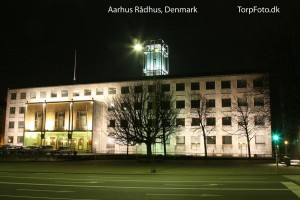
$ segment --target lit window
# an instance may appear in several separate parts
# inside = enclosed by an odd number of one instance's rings
[[[85,89],[84,92],[84,96],[91,96],[91,89]]]
[[[30,98],[32,99],[36,99],[36,92],[30,92]]]
[[[46,98],[46,93],[47,95],[46,91],[41,91],[40,94],[40,98]]]
[[[68,90],[62,90],[61,93],[61,97],[68,97]]]
[[[104,90],[101,88],[97,88],[96,91],[96,95],[103,95],[104,94]]]
[[[80,96],[80,91],[73,91],[73,97],[77,97]]]
[[[51,98],[56,98],[57,96],[57,91],[51,91]]]
[[[185,136],[176,136],[176,144],[185,144]]]
[[[18,128],[24,128],[24,121],[19,121],[18,124]]]
[[[8,138],[7,143],[12,144],[14,141],[14,137],[12,136],[8,136]]]
[[[191,144],[199,144],[200,142],[200,140],[199,136],[191,136]]]
[[[255,143],[258,144],[265,144],[265,136],[263,135],[256,135],[255,138]]]
[[[116,94],[116,88],[108,88],[108,94]]]

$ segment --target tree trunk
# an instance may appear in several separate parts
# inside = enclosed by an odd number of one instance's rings
[[[147,141],[146,143],[147,151],[147,157],[150,159],[152,155],[152,151],[151,146],[151,144],[152,146],[151,141]]]
[[[164,153],[164,157],[168,156],[167,155],[166,148],[166,135],[165,131],[166,133],[165,128],[163,125],[163,139]]]
[[[207,158],[207,149],[206,138],[206,134],[204,126],[202,126],[202,132],[203,136],[204,144],[205,158]]]
[[[251,154],[250,145],[250,141],[248,133],[247,134],[247,141],[248,153],[248,157],[250,161],[251,159]]]

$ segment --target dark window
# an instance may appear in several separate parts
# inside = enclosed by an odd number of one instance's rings
[[[121,87],[121,94],[125,94],[129,93],[129,86],[123,86],[125,87]]]
[[[211,118],[206,118],[207,124],[205,125],[210,126],[215,126],[216,124],[216,119],[213,117],[209,117]]]
[[[154,91],[153,86],[154,85],[148,85],[148,91],[149,93]]]
[[[11,100],[16,100],[17,93],[11,93]]]
[[[264,117],[260,116],[255,116],[255,120],[254,118],[255,122],[255,125],[259,125],[257,126],[261,125],[259,126],[265,125],[265,122]]]
[[[176,125],[179,126],[185,126],[185,118],[177,118],[176,121]]]
[[[237,88],[246,88],[247,86],[247,81],[245,80],[237,80]]]
[[[231,125],[231,117],[222,117],[222,125]]]
[[[17,143],[23,143],[24,141],[24,137],[22,136],[17,136]]]
[[[162,122],[164,123],[162,123],[164,127],[170,127],[171,125],[171,123],[169,119],[163,119]]]
[[[177,83],[176,86],[176,91],[185,91],[185,84],[183,83]]]
[[[191,108],[200,108],[200,100],[191,100]]]
[[[142,108],[142,103],[141,102],[138,102],[134,103],[134,109],[137,110],[141,110]]]
[[[222,99],[222,107],[231,107],[231,99],[230,98],[228,99]]]
[[[211,82],[206,82],[206,90],[214,90],[215,88],[215,82],[213,81],[209,81]]]
[[[198,118],[192,118],[191,126],[199,126],[200,124],[200,119]]]
[[[14,122],[9,122],[9,128],[14,128]]]
[[[212,108],[215,107],[215,99],[209,99],[208,101],[207,99],[206,105],[208,108]]]
[[[221,89],[230,89],[231,87],[231,82],[229,81],[221,81]]]
[[[137,93],[142,93],[143,91],[143,90],[142,86],[135,86],[134,88],[134,92]]]
[[[162,109],[170,109],[170,101],[163,101],[161,102],[162,104]]]
[[[192,82],[191,85],[191,90],[199,90],[200,89],[200,85],[199,82]]]
[[[222,136],[222,144],[232,144],[232,136]]]
[[[263,79],[259,78],[260,79],[253,79],[253,87],[263,87],[264,85]]]
[[[206,140],[207,138],[207,144],[216,144],[216,136],[207,136]]]
[[[254,98],[254,106],[264,106],[264,99],[260,97],[256,97],[258,98]]]
[[[20,97],[20,99],[26,99],[26,92],[21,92]]]
[[[247,106],[247,99],[245,98],[238,98],[238,106]]]
[[[128,121],[126,120],[121,120],[120,125],[121,127],[126,128],[128,127]]]
[[[111,127],[115,127],[115,120],[109,120],[109,125],[107,126]]]
[[[10,111],[9,114],[15,114],[15,109],[16,111],[15,107],[10,107]]]
[[[177,109],[181,109],[185,108],[185,101],[183,100],[178,100],[180,101],[176,101],[176,107]]]
[[[24,114],[25,112],[25,107],[19,107],[19,114]]]
[[[170,84],[162,84],[162,91],[165,92],[169,92],[170,90]]]

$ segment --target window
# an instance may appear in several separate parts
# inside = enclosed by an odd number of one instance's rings
[[[216,124],[216,119],[213,117],[208,117],[210,118],[206,118],[207,124],[205,125],[210,126],[215,126]]]
[[[185,144],[185,136],[176,136],[176,144]]]
[[[245,80],[237,80],[237,88],[246,88],[247,86],[247,81]]]
[[[17,136],[17,143],[23,143],[24,141],[24,137],[22,136]]]
[[[245,117],[246,118],[240,117],[238,119],[238,124],[240,127],[244,127],[244,126],[248,125],[248,119]]]
[[[185,118],[177,118],[176,121],[176,126],[185,126]]]
[[[142,110],[142,103],[140,102],[135,102],[134,105],[134,110]]]
[[[80,91],[76,90],[74,91],[73,92],[73,97],[77,97],[80,96]]]
[[[9,114],[15,114],[16,109],[14,108],[16,107],[10,107],[10,111]]]
[[[104,94],[104,90],[100,88],[96,88],[96,95],[103,95]]]
[[[25,107],[19,107],[19,114],[24,114],[25,112]]]
[[[30,92],[30,98],[32,99],[36,99],[36,92]]]
[[[162,108],[163,109],[170,109],[170,101],[163,101],[161,102],[162,106],[161,104]]]
[[[184,109],[185,107],[185,101],[183,100],[178,100],[180,101],[176,101],[176,108],[179,109]]]
[[[200,108],[200,100],[191,100],[191,108]]]
[[[51,91],[51,98],[56,98],[57,96],[57,91]]]
[[[200,126],[200,119],[198,118],[192,118],[191,126]]]
[[[12,136],[8,136],[8,141],[6,142],[12,144],[14,141],[14,137]]]
[[[62,90],[61,93],[61,97],[68,97],[68,90]]]
[[[64,129],[65,121],[65,112],[56,112],[55,115],[55,129],[58,130],[62,130]]]
[[[256,126],[261,126],[265,125],[265,120],[263,116],[255,116],[254,118],[254,122]]]
[[[231,87],[231,82],[229,81],[221,81],[221,89],[230,89]]]
[[[222,117],[222,125],[231,125],[231,117]]]
[[[232,144],[232,136],[222,136],[222,144]]]
[[[14,123],[15,122],[11,121],[9,123],[9,128],[12,129],[14,128]]]
[[[26,92],[21,92],[20,97],[20,99],[26,99]]]
[[[108,88],[108,94],[116,94],[116,88]]]
[[[255,143],[258,144],[265,144],[265,136],[263,135],[256,135],[255,138]]]
[[[18,128],[24,128],[24,121],[19,121],[18,124]]]
[[[85,89],[84,92],[84,96],[91,96],[91,89]]]
[[[214,108],[215,106],[215,99],[209,99],[208,101],[207,99],[206,106],[209,108]]]
[[[120,126],[124,128],[127,128],[128,126],[128,121],[123,119],[123,120],[120,121]]]
[[[238,98],[238,106],[247,106],[248,104],[247,103],[247,99],[245,98]]]
[[[257,79],[253,79],[253,87],[263,87],[264,86],[264,82],[263,79],[259,78]]]
[[[125,87],[121,87],[121,94],[128,94],[129,92],[129,86],[123,86]]]
[[[42,125],[42,113],[40,112],[36,112],[35,115],[35,129],[41,130],[39,129],[43,128],[41,127]]]
[[[191,85],[191,90],[199,90],[200,89],[200,85],[199,82],[192,82]]]
[[[264,106],[264,99],[261,97],[255,97],[254,100],[254,106]]]
[[[109,125],[107,126],[111,127],[115,127],[115,120],[109,120]]]
[[[143,91],[143,90],[142,86],[135,86],[134,88],[134,92],[137,93],[142,93]]]
[[[170,90],[170,84],[162,84],[162,91],[165,92],[169,92]]]
[[[150,93],[154,91],[153,85],[148,85],[148,92]]]
[[[206,90],[214,90],[215,88],[215,82],[213,81],[208,81],[210,82],[206,82]]]
[[[41,91],[40,94],[40,98],[46,98],[46,93],[47,95],[46,91]]]
[[[185,91],[185,84],[183,83],[176,83],[176,91]]]
[[[207,143],[208,144],[216,144],[216,136],[208,136],[206,137]]]
[[[76,125],[77,129],[82,130],[87,130],[87,112],[85,111],[79,111],[77,112],[76,121]]]
[[[231,99],[230,98],[228,99],[222,99],[222,107],[231,107]]]
[[[13,100],[16,100],[17,93],[11,93],[11,98],[9,99]]]

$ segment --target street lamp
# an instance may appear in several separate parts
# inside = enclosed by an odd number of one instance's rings
[[[143,48],[143,47],[140,43],[136,43],[134,46],[134,50],[137,52],[140,52]]]
[[[284,141],[285,147],[285,154],[287,157],[287,151],[288,141],[286,140]]]
[[[278,172],[278,146],[279,136],[276,134],[274,134],[273,137],[275,147],[275,151],[276,163],[276,175]]]

